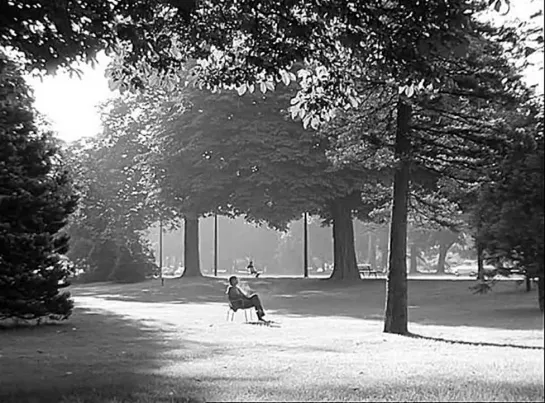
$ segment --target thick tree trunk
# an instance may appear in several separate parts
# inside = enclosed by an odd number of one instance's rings
[[[477,251],[477,269],[478,267],[477,274],[477,279],[479,280],[483,280],[485,279],[484,272],[483,251],[483,250],[482,246],[480,242],[476,241]]]
[[[376,270],[377,266],[376,257],[376,236],[374,233],[370,233],[372,234],[369,234],[369,248],[368,253],[369,259],[369,263],[372,269],[372,270]]]
[[[419,253],[417,245],[413,243],[410,248],[410,265],[409,272],[412,273],[417,273],[417,269],[418,261],[417,263],[418,257],[418,253]]]
[[[336,280],[360,280],[360,276],[358,271],[355,251],[353,223],[351,210],[343,199],[338,199],[331,204],[333,222],[334,269],[329,279]]]
[[[450,244],[440,243],[439,248],[439,253],[438,260],[436,268],[436,273],[439,274],[445,274],[445,264],[448,251],[452,245],[453,244]]]
[[[200,268],[199,239],[199,221],[197,215],[186,215],[184,218],[184,261],[185,269],[183,273],[183,277],[201,277],[202,275]]]
[[[397,127],[395,151],[398,162],[394,177],[393,202],[391,219],[390,234],[389,268],[387,279],[387,291],[385,314],[384,332],[399,334],[408,334],[408,301],[406,258],[407,248],[407,222],[410,167],[410,141],[408,137],[411,114],[411,107],[400,99],[397,110]]]

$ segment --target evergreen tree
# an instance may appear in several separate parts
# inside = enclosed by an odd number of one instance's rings
[[[544,153],[543,104],[541,99],[538,104],[530,107],[527,122],[519,128],[513,138],[508,151],[499,165],[489,174],[487,183],[482,186],[478,195],[477,205],[474,211],[475,222],[479,223],[476,236],[488,261],[501,265],[511,263],[524,270],[529,278],[538,277],[539,305],[542,312],[545,308],[544,236],[545,228],[544,211],[545,207],[544,192],[544,178],[545,166]]]
[[[406,228],[412,212],[413,220],[419,216],[448,227],[461,225],[460,205],[454,200],[484,179],[487,170],[494,166],[504,151],[507,135],[513,128],[512,122],[520,116],[518,105],[528,99],[531,92],[521,84],[519,72],[507,61],[501,44],[488,39],[498,31],[489,26],[475,22],[472,29],[461,33],[466,42],[463,54],[446,54],[441,57],[429,57],[427,63],[441,74],[440,85],[430,91],[426,90],[423,79],[418,85],[401,86],[399,90],[405,92],[405,96],[399,97],[395,88],[377,85],[367,86],[367,97],[358,110],[348,113],[333,121],[333,133],[348,131],[357,134],[365,149],[371,146],[393,150],[397,160],[393,202],[392,206],[389,287],[385,330],[405,333],[407,328],[406,235]],[[359,155],[346,145],[337,148],[350,159],[358,161]],[[380,93],[381,103],[375,106],[376,101],[367,102],[376,98],[376,93]],[[389,116],[398,118],[395,125],[390,124]],[[453,198],[452,188],[456,188],[457,196]],[[441,259],[447,254],[444,246]],[[376,122],[384,114],[386,119]]]
[[[42,132],[37,126],[37,117],[33,107],[33,99],[17,65],[0,52],[0,319],[7,318],[35,319],[47,316],[53,319],[65,319],[71,314],[73,303],[68,292],[59,292],[60,288],[68,286],[66,280],[71,271],[62,258],[68,248],[68,236],[61,231],[66,224],[69,214],[75,210],[76,198],[72,192],[70,177],[60,158],[59,150],[51,134]]]

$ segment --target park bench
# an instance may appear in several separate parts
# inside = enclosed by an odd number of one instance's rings
[[[250,321],[254,320],[253,319],[253,315],[252,312],[253,307],[243,308],[242,306],[238,307],[236,303],[238,302],[242,302],[243,300],[242,299],[232,300],[228,299],[228,305],[227,316],[226,320],[229,321],[229,318],[233,322],[235,313],[239,310],[243,310],[245,317],[245,322],[248,323],[248,315],[247,311],[250,310]]]
[[[489,270],[485,269],[483,275],[484,273],[485,278],[487,278],[491,279],[497,276],[507,277],[511,277],[513,275],[526,276],[527,272],[525,269],[518,268],[498,267],[497,268]]]
[[[374,275],[376,277],[378,277],[378,272],[375,268],[374,270],[370,264],[358,264],[358,270],[361,276],[362,275],[364,278],[366,274],[370,277],[372,275]]]

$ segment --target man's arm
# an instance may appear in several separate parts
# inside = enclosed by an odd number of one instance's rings
[[[243,298],[247,299],[249,298],[244,291],[237,286],[236,289],[239,295]]]

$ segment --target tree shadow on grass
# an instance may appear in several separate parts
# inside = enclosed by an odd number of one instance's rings
[[[480,342],[476,342],[460,340],[450,339],[439,337],[427,336],[414,333],[410,333],[405,336],[417,339],[428,340],[432,341],[443,342],[451,344],[455,344],[475,346],[480,347],[496,347],[513,348],[531,350],[545,350],[544,346],[534,346],[506,343]]]
[[[152,386],[165,383],[156,373],[161,366],[160,355],[172,349],[192,349],[195,343],[170,341],[167,332],[146,326],[139,322],[103,311],[76,308],[73,315],[68,321],[53,325],[44,325],[0,330],[0,401],[4,403],[45,402],[57,402],[64,401],[79,402],[127,401],[189,401],[199,396],[163,394]],[[154,399],[146,399],[153,393]]]
[[[413,401],[430,402],[452,402],[495,401],[504,402],[543,401],[543,385],[522,383],[507,380],[497,381],[479,379],[474,381],[467,375],[456,375],[451,379],[412,380],[412,382],[390,379],[379,380],[363,378],[357,383],[346,383],[333,381],[325,383],[301,386],[283,385],[279,387],[278,383],[274,382],[274,377],[248,379],[244,377],[231,377],[213,376],[203,378],[205,385],[213,386],[206,392],[205,397],[208,401],[306,401],[315,402],[320,401],[393,402]]]
[[[500,282],[491,293],[484,295],[473,295],[468,288],[471,282],[463,281],[442,281],[411,280],[409,284],[409,317],[411,323],[445,326],[465,326],[502,329],[543,330],[543,316],[538,309],[536,292],[526,293],[510,281]],[[367,320],[383,321],[385,294],[385,280],[364,280],[355,284],[319,279],[260,279],[245,279],[244,285],[259,294],[267,310],[272,310],[275,314],[298,317],[346,317]],[[163,288],[158,280],[126,285],[104,284],[93,284],[73,287],[74,296],[93,296],[105,299],[153,303],[158,302],[178,304],[197,303],[226,304],[225,288],[227,284],[225,279],[204,277],[198,279],[184,278],[166,281]]]
[[[456,327],[461,326],[513,330],[543,330],[543,315],[538,309],[536,292],[528,293],[521,290],[514,292],[512,283],[499,284],[492,293],[487,295],[474,295],[469,292],[467,282],[412,281],[409,285],[409,322],[424,325]],[[268,307],[283,315],[352,317],[367,320],[384,321],[385,283],[365,281],[357,287],[351,286],[329,290],[294,293],[286,295],[279,294]]]

